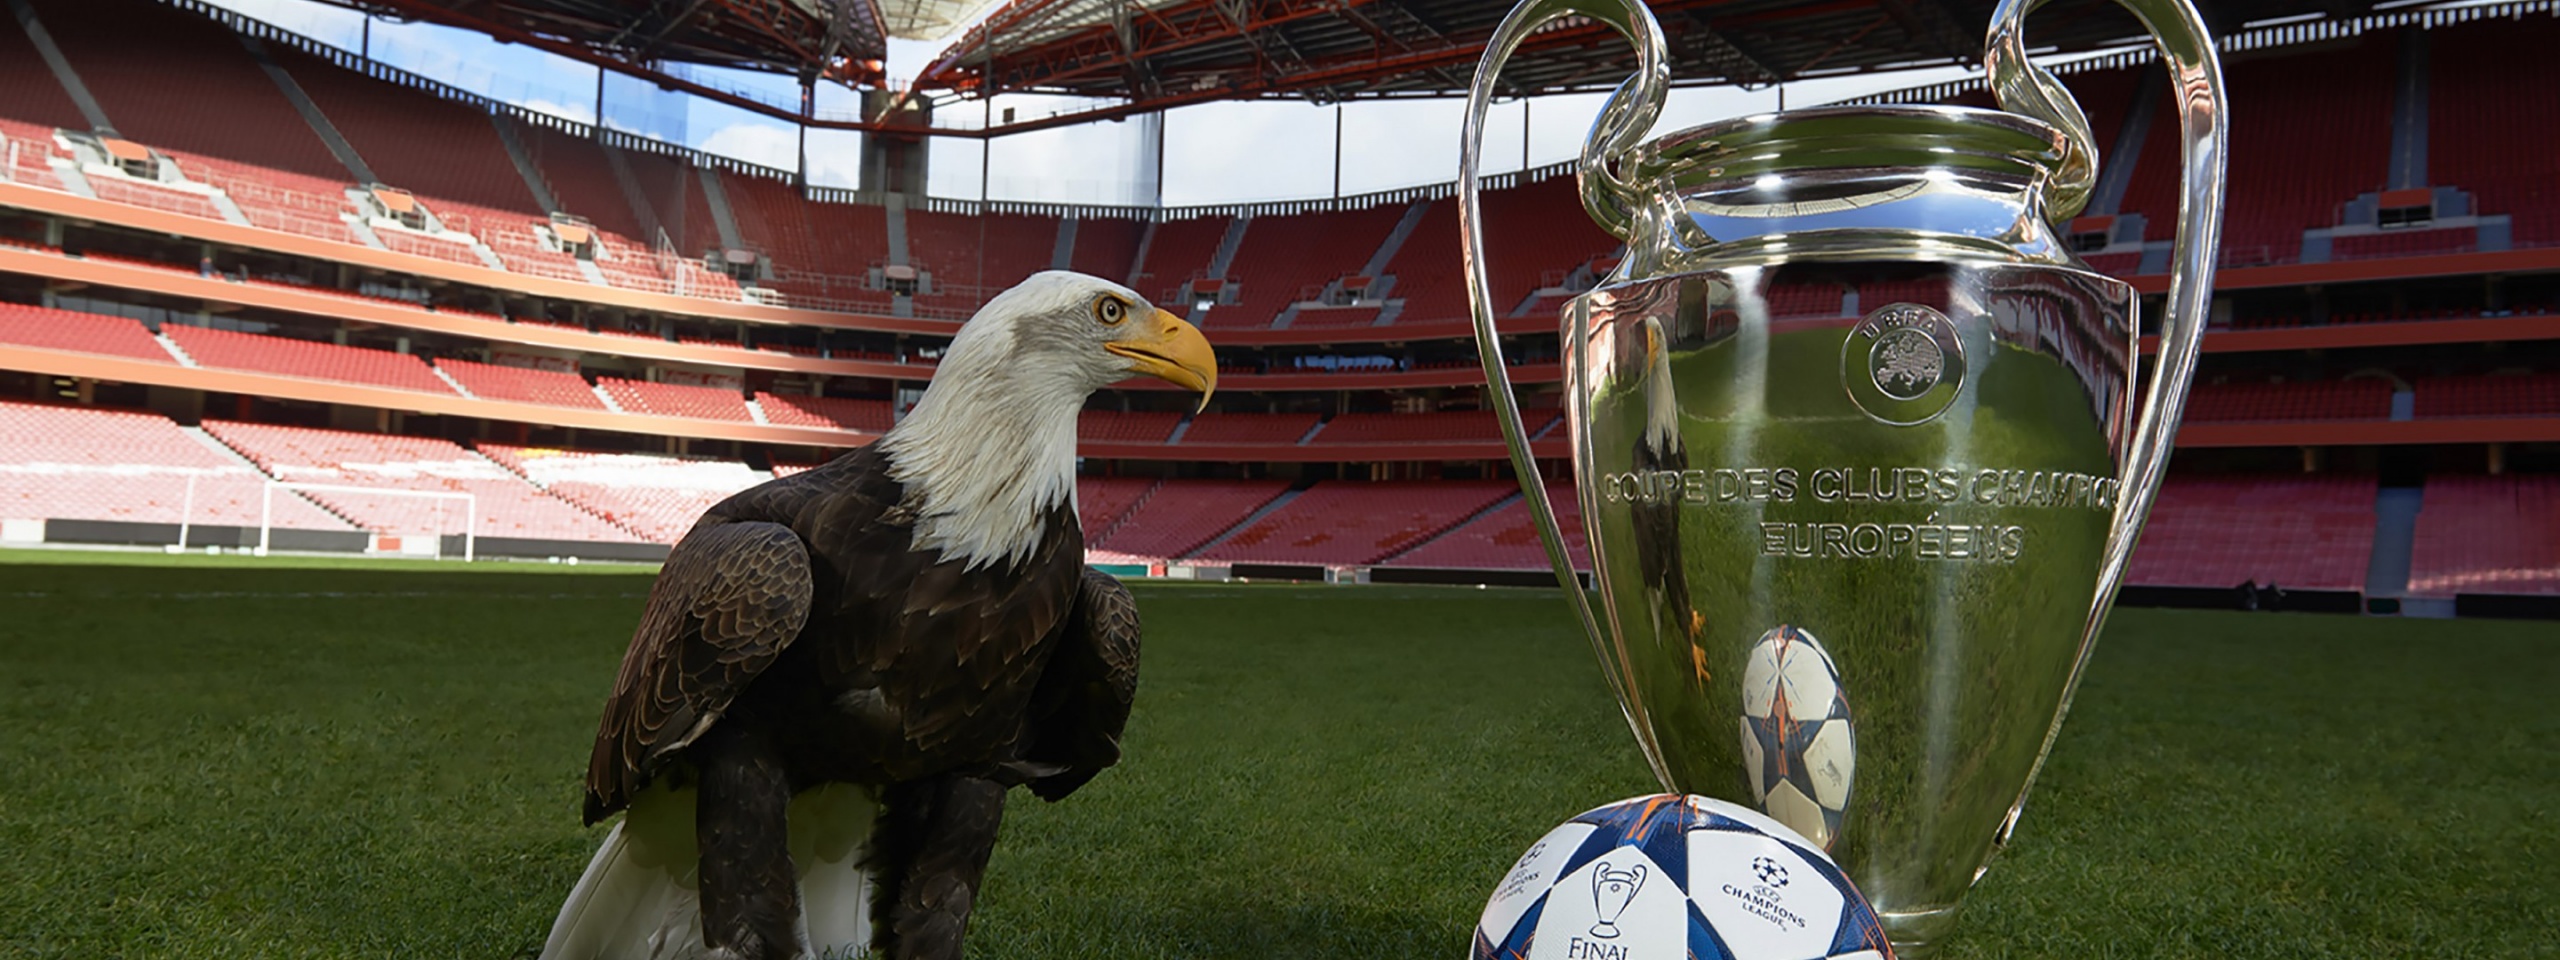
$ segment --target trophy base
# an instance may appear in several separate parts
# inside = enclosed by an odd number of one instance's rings
[[[1899,960],[1926,960],[1936,955],[1955,926],[1960,906],[1947,906],[1935,909],[1919,911],[1879,911],[1879,918]]]

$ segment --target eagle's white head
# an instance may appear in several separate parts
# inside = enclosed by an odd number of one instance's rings
[[[1133,376],[1153,377],[1200,392],[1203,405],[1216,383],[1216,366],[1211,349],[1199,330],[1118,284],[1073,272],[1049,271],[1035,275],[990,300],[958,331],[916,407],[879,442],[917,514],[913,547],[967,560],[969,567],[1021,559],[1037,544],[1045,512],[1062,502],[1074,505],[1077,415],[1091,392]]]

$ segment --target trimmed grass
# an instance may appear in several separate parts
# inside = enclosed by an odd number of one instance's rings
[[[577,782],[596,713],[649,581],[644,573],[495,566],[404,569],[141,556],[127,563],[51,554],[0,556],[0,956],[510,957],[531,955],[601,832],[576,827]],[[1528,842],[1571,813],[1651,788],[1617,712],[1556,596],[1544,591],[1140,585],[1148,632],[1145,676],[1124,765],[1057,806],[1018,794],[980,906],[973,957],[1458,957],[1489,888]],[[2142,956],[2187,957],[2549,956],[2558,929],[2560,770],[2560,629],[2544,624],[2126,611],[2117,616],[2014,845],[1978,888],[1950,957]]]

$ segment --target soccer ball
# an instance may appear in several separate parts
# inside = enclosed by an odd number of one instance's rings
[[[1764,634],[1750,652],[1742,678],[1743,714],[1739,721],[1739,737],[1752,795],[1764,811],[1827,851],[1840,834],[1855,775],[1855,741],[1850,712],[1835,662],[1811,633],[1782,624]]]
[[[1776,821],[1738,805],[1701,797],[1664,794],[1626,800],[1586,812],[1548,833],[1520,858],[1491,897],[1476,929],[1471,956],[1479,960],[1889,960],[1893,954],[1875,912],[1828,857]]]

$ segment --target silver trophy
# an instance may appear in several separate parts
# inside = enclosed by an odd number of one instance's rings
[[[2056,232],[2087,203],[2098,160],[2085,118],[2060,82],[2026,58],[2021,22],[2036,0],[2002,0],[1987,37],[1986,76],[2007,112],[1935,106],[1803,109],[1721,122],[1644,142],[1669,85],[1661,31],[1639,0],[1524,0],[1498,28],[1475,75],[1464,138],[1460,206],[1477,343],[1510,452],[1560,580],[1574,576],[1527,447],[1489,307],[1477,175],[1493,78],[1524,37],[1557,17],[1607,22],[1635,43],[1639,70],[1608,99],[1581,154],[1580,191],[1590,215],[1628,244],[1617,272],[1564,309],[1565,405],[1598,602],[1567,589],[1647,760],[1665,787],[1756,806],[1828,849],[1878,909],[1902,957],[1924,956],[1949,933],[1964,895],[2008,836],[2065,711],[2160,482],[2201,341],[2221,214],[2226,116],[2217,63],[2205,29],[2187,0],[2122,0],[2152,31],[2179,107],[2184,187],[2161,349],[2146,392],[2137,394],[2136,291],[2078,262]]]

